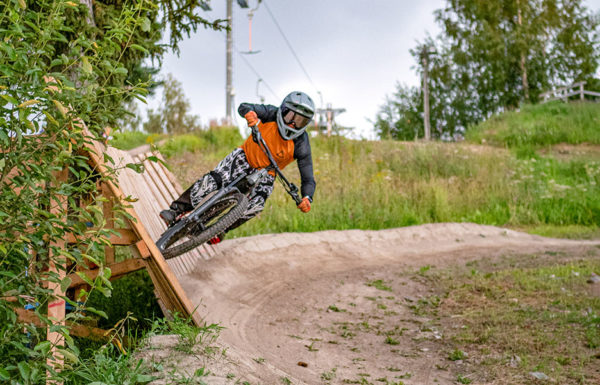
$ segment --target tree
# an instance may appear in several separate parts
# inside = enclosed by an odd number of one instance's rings
[[[505,0],[492,2],[479,0],[448,0],[445,8],[435,11],[435,17],[442,30],[437,39],[428,38],[411,51],[417,65],[417,71],[420,75],[423,70],[419,56],[423,46],[435,47],[436,54],[431,57],[429,70],[431,115],[432,125],[446,135],[451,136],[500,111],[518,108],[521,103],[538,101],[540,93],[557,86],[583,80],[591,80],[598,66],[599,46],[597,35],[599,23],[582,4],[582,0]],[[415,108],[399,99],[392,102],[404,105],[398,110]]]
[[[421,94],[418,88],[405,86],[397,84],[397,92],[393,95],[394,100],[387,97],[386,102],[380,109],[376,117],[375,126],[376,132],[381,139],[413,140],[422,135],[423,131],[423,116],[417,112],[423,107]]]
[[[159,133],[180,134],[200,129],[197,116],[189,114],[190,105],[184,94],[181,83],[171,74],[168,74],[163,84],[163,102],[158,108],[156,112],[152,109],[148,109],[148,120],[144,124],[145,131],[152,133]]]
[[[109,166],[108,173],[101,175],[88,164],[85,144],[100,139],[105,127],[114,127],[126,114],[126,104],[134,99],[142,99],[149,92],[150,78],[156,69],[143,66],[147,59],[158,59],[168,49],[175,49],[182,37],[202,24],[219,29],[219,24],[210,23],[196,14],[201,2],[169,0],[156,3],[146,0],[67,1],[63,0],[0,0],[0,271],[0,382],[13,384],[64,383],[76,369],[79,352],[67,326],[53,326],[53,332],[64,336],[64,345],[54,346],[46,339],[46,330],[53,322],[43,315],[44,308],[56,301],[69,299],[56,297],[50,286],[69,287],[69,281],[50,269],[54,265],[65,266],[68,261],[74,268],[92,263],[103,266],[104,248],[110,237],[102,210],[102,199],[94,196],[100,182],[115,181],[109,157],[104,157]],[[15,319],[15,308],[33,306],[40,315],[41,328]],[[104,269],[94,282],[94,290],[110,295],[109,270]],[[67,316],[72,320],[78,320],[96,311],[73,302],[75,310]],[[67,234],[87,238],[86,242],[73,248],[60,247]],[[174,30],[169,44],[159,44],[165,28]],[[60,371],[52,362],[64,357],[69,359]],[[10,303],[6,300],[6,292],[16,300]],[[91,130],[91,136],[85,134],[84,126]],[[117,204],[115,210],[123,209]]]

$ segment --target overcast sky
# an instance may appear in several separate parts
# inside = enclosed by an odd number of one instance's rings
[[[307,92],[317,105],[330,103],[336,108],[347,108],[336,120],[341,125],[355,127],[360,136],[373,138],[371,122],[387,96],[394,92],[396,82],[412,85],[419,85],[419,79],[413,68],[415,64],[408,51],[429,34],[434,37],[440,32],[434,20],[433,11],[444,6],[446,0],[264,0],[254,15],[252,29],[252,48],[261,52],[251,55],[242,55],[238,52],[248,51],[248,9],[241,9],[234,0],[233,22],[234,40],[233,81],[236,109],[240,102],[261,102],[257,93],[258,74],[263,81],[258,84],[258,94],[264,97],[266,104],[279,105],[283,97],[290,91],[299,90]],[[194,114],[205,124],[211,119],[225,117],[225,33],[202,29],[181,44],[180,56],[170,54],[165,57],[161,74],[171,73],[181,82]],[[226,17],[225,0],[211,0],[212,11],[204,13],[209,20]],[[270,10],[300,61],[300,66],[268,11]],[[600,9],[600,0],[585,0],[584,4],[597,13]],[[154,107],[160,102],[159,92],[148,104]],[[254,9],[258,0],[248,0],[249,5]]]

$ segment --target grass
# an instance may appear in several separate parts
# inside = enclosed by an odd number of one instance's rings
[[[137,131],[127,131],[125,132],[116,132],[112,135],[112,139],[110,141],[110,145],[119,149],[124,150],[130,150],[137,147],[141,146],[145,144],[154,144],[158,142],[166,137],[165,135],[153,134],[149,134]]]
[[[159,146],[160,152],[168,158],[175,156],[184,152],[188,152],[209,151],[215,153],[215,157],[222,158],[232,150],[242,144],[242,138],[236,127],[220,127],[187,134],[170,137],[168,140]]]
[[[530,233],[548,237],[573,239],[600,239],[600,230],[597,226],[569,225],[537,225],[529,228],[526,230]]]
[[[379,279],[380,280],[375,280],[366,284],[367,286],[376,288],[376,289],[384,291],[392,291],[391,287],[386,284],[383,280]]]
[[[149,374],[150,372],[149,368],[144,364],[143,360],[135,360],[129,355],[121,355],[112,345],[108,345],[95,353],[93,357],[82,361],[73,372],[73,379],[68,383],[77,384],[83,383],[104,384],[145,384],[157,378]]]
[[[183,318],[174,313],[171,320],[164,318],[155,320],[150,334],[174,334],[178,335],[178,342],[174,349],[189,354],[197,353],[198,348],[205,356],[212,356],[218,349],[210,345],[218,339],[220,332],[223,328],[217,324],[211,324],[200,326],[194,325],[192,320]]]
[[[125,348],[109,344],[93,346],[87,346],[87,351],[92,353],[81,355],[85,357],[75,367],[73,378],[66,385],[74,385],[82,383],[107,384],[144,384],[154,380],[167,379],[173,384],[191,384],[200,385],[206,383],[201,379],[211,372],[204,367],[188,373],[184,368],[175,368],[166,372],[161,362],[149,362],[142,359],[134,359],[137,351],[141,346],[140,342],[151,336],[166,334],[176,334],[179,340],[173,349],[188,354],[199,355],[210,358],[221,352],[220,348],[212,346],[219,336],[222,327],[215,324],[196,326],[189,320],[174,314],[171,319],[161,318],[154,319],[150,328],[143,331],[143,337],[135,338],[135,343]]]
[[[162,154],[168,157],[185,152],[193,152],[209,148],[212,151],[221,151],[225,148],[229,152],[232,148],[241,144],[242,138],[236,127],[216,127],[211,129],[195,131],[191,133],[179,135],[155,134],[149,134],[137,131],[115,132],[110,141],[110,145],[122,150],[129,150],[147,144],[154,144],[158,146]]]
[[[565,103],[557,101],[538,105],[524,105],[520,111],[511,111],[491,118],[478,126],[467,131],[467,139],[476,143],[486,142],[497,145],[525,149],[551,145],[560,143],[579,144],[583,143],[600,144],[600,132],[597,128],[600,124],[600,104],[589,102]]]
[[[593,272],[600,272],[600,261],[593,257],[570,261],[562,256],[545,255],[518,261],[508,259],[496,266],[483,261],[474,270],[472,265],[459,271],[455,269],[436,273],[430,277],[430,284],[442,293],[444,298],[434,313],[432,309],[425,309],[426,314],[438,316],[444,328],[450,351],[447,359],[473,361],[471,370],[479,372],[477,380],[482,383],[505,378],[506,382],[535,383],[530,372],[543,372],[558,383],[594,383],[600,379],[594,369],[597,365],[597,352],[600,347],[600,298],[591,294],[586,280]]]

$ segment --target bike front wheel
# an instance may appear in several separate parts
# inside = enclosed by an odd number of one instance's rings
[[[191,250],[229,229],[236,221],[242,217],[248,206],[248,198],[243,193],[235,192],[225,196],[217,201],[202,214],[197,225],[189,226],[184,230],[178,231],[174,228],[167,230],[165,234],[170,230],[177,234],[170,238],[167,245],[162,253],[165,259],[169,259],[178,256]],[[181,224],[175,224],[176,227]]]

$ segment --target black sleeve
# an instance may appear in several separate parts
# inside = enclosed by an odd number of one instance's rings
[[[316,184],[313,173],[313,167],[310,143],[309,140],[308,135],[305,131],[303,134],[294,140],[295,147],[294,152],[294,157],[297,161],[298,166],[301,178],[301,191],[302,197],[308,196],[312,200],[315,192]]]
[[[250,111],[255,111],[258,117],[262,122],[271,122],[276,121],[278,107],[271,105],[257,104],[245,103],[241,103],[238,109],[238,113],[243,117]]]

